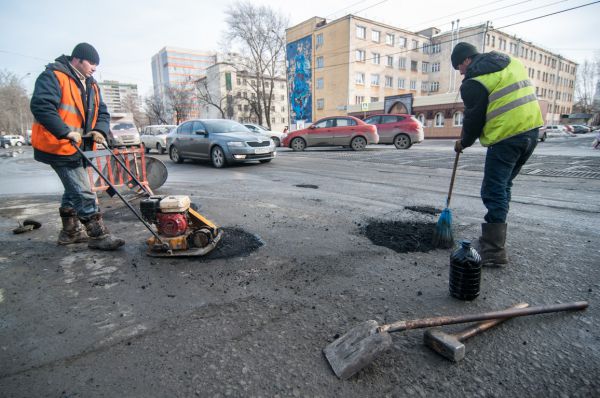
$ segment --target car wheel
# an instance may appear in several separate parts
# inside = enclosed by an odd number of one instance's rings
[[[222,148],[218,146],[215,146],[211,151],[211,160],[213,167],[217,168],[221,168],[225,167],[226,163],[225,155]]]
[[[165,154],[166,152],[166,148],[162,147],[161,145],[157,143],[157,151],[161,154]]]
[[[366,140],[363,136],[358,136],[353,138],[350,144],[351,148],[355,151],[361,151],[365,149],[367,144]]]
[[[2,145],[4,146],[3,147],[6,149],[8,149],[10,145],[7,143],[6,143]]]
[[[145,152],[146,154],[150,153],[150,149],[151,151],[150,147],[144,145]]]
[[[272,161],[272,159],[266,159],[262,160],[259,160],[260,163],[268,163]]]
[[[400,134],[396,136],[395,136],[393,141],[394,145],[397,149],[408,149],[413,145],[409,136],[405,134]]]
[[[177,148],[174,146],[172,146],[169,154],[172,161],[179,164],[183,163],[184,159],[180,155]]]
[[[22,143],[19,141],[17,141],[16,144],[16,146],[20,146],[18,147],[22,146]]]
[[[281,146],[281,142],[280,142],[279,138],[275,137],[272,137],[272,139],[276,147],[280,147]]]
[[[296,137],[291,141],[290,146],[294,151],[304,151],[304,150],[306,147],[306,143],[304,139],[299,137]]]

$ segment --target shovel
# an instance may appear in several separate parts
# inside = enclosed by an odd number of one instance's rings
[[[379,325],[375,320],[370,320],[358,325],[325,347],[323,351],[335,374],[341,379],[347,379],[369,364],[381,353],[385,351],[392,345],[391,332],[439,326],[453,324],[508,318],[553,312],[584,309],[588,307],[588,303],[584,301],[578,302],[504,310],[477,314],[454,316],[446,316],[405,321],[399,321],[389,324]]]

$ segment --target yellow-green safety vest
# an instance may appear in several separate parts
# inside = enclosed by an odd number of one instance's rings
[[[479,81],[487,90],[489,101],[486,114],[486,122],[479,140],[483,146],[489,146],[510,137],[543,126],[543,120],[541,111],[534,88],[523,65],[519,60],[512,58],[509,65],[500,71],[474,77],[473,80]]]

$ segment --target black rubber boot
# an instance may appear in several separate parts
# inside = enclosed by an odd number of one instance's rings
[[[91,249],[110,251],[115,250],[122,246],[125,242],[124,240],[111,236],[108,230],[104,225],[102,215],[101,213],[97,213],[85,219],[82,219],[87,231],[89,237],[88,246]]]
[[[77,216],[76,210],[72,208],[62,207],[59,210],[62,222],[62,228],[59,234],[57,245],[66,245],[87,242],[89,239],[87,234],[80,222]]]
[[[482,235],[479,239],[479,253],[482,259],[482,265],[490,267],[500,267],[508,264],[508,259],[505,246],[507,229],[507,223],[481,223],[482,231]]]

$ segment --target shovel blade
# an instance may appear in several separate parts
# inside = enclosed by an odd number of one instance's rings
[[[327,359],[335,374],[341,379],[347,379],[362,369],[369,364],[381,353],[387,350],[392,344],[391,336],[387,333],[377,333],[378,323],[373,320],[369,320],[355,327],[325,347],[323,351]]]

